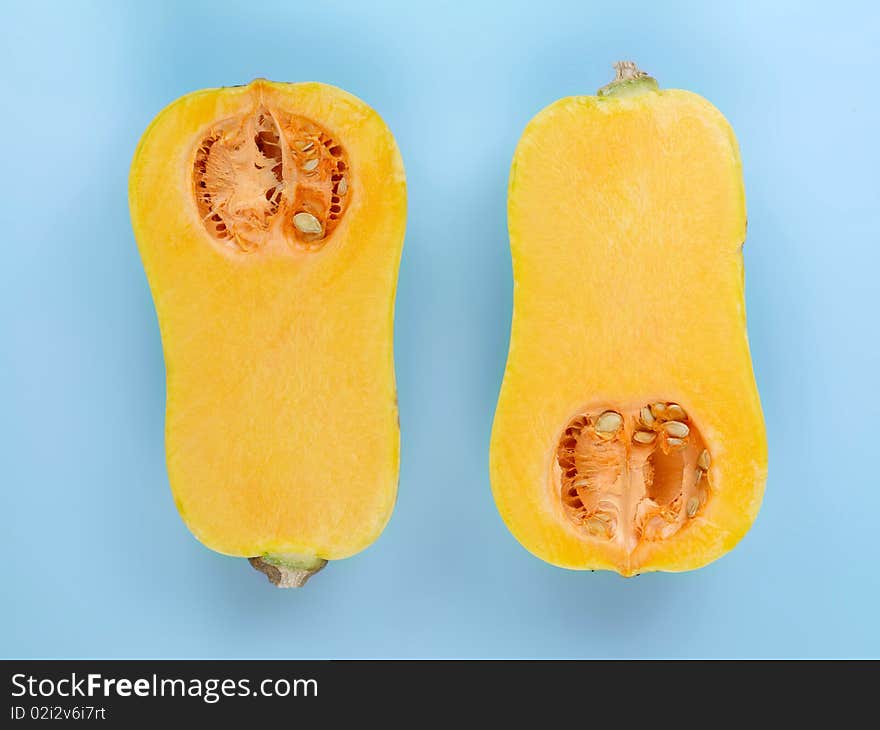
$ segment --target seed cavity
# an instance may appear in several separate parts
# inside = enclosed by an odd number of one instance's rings
[[[262,104],[250,112],[218,122],[206,131],[194,153],[192,188],[198,214],[212,239],[225,248],[240,252],[256,252],[278,239],[297,249],[316,251],[322,248],[344,217],[350,202],[349,165],[344,146],[327,130],[312,120]]]
[[[556,451],[556,484],[564,513],[583,538],[615,543],[631,555],[640,543],[666,540],[681,529],[710,499],[706,472],[710,463],[709,453],[697,428],[683,420],[688,418],[685,408],[674,402],[657,401],[611,408],[587,408],[570,419],[559,438]]]

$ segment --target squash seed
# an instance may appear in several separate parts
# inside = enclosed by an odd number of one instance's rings
[[[311,150],[314,146],[313,141],[309,140],[299,140],[294,143],[296,147],[299,151],[304,152]]]
[[[656,438],[657,432],[638,430],[633,433],[633,442],[641,444],[650,444],[654,442]]]
[[[686,510],[688,518],[693,518],[696,514],[700,506],[700,500],[697,496],[693,496],[688,500]]]
[[[302,211],[295,214],[293,218],[294,226],[301,232],[307,234],[320,234],[323,230],[320,222],[315,216],[310,213]]]
[[[683,439],[687,437],[689,433],[689,429],[687,425],[679,421],[668,421],[662,425],[664,430],[669,436],[680,439]]]
[[[671,449],[678,449],[684,447],[685,443],[684,439],[673,437],[667,437],[666,442],[667,446]]]
[[[621,415],[614,411],[605,411],[596,419],[595,429],[598,434],[605,438],[610,438],[618,432],[623,425],[623,419]]]
[[[348,189],[348,185],[347,181],[345,177],[344,177],[339,180],[337,187],[337,194],[341,196],[345,195]]]
[[[644,426],[651,427],[655,423],[655,419],[652,413],[650,408],[647,406],[645,406],[640,409],[640,421]]]
[[[655,419],[664,420],[665,416],[666,404],[660,402],[656,402],[649,406],[651,412]]]
[[[697,463],[698,468],[703,471],[707,471],[710,467],[711,463],[711,458],[708,450],[704,449],[698,458]]]
[[[305,172],[310,172],[316,169],[320,161],[316,158],[312,158],[303,163],[302,168]]]
[[[664,415],[668,420],[683,421],[688,420],[688,416],[684,410],[679,404],[671,403],[667,405]]]

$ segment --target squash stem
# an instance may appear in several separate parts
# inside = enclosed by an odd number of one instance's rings
[[[639,68],[635,62],[629,61],[619,61],[613,64],[616,73],[614,80],[597,91],[599,97],[624,97],[636,95],[651,91],[657,91],[659,87],[657,81]]]
[[[307,556],[291,554],[268,554],[260,557],[253,557],[248,559],[250,564],[257,570],[265,574],[272,584],[280,588],[301,588],[315,574],[324,568],[328,561],[314,556]]]

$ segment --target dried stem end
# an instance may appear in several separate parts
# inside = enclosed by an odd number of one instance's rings
[[[278,588],[297,588],[301,587],[315,574],[324,568],[328,561],[317,557],[291,554],[275,554],[249,558],[249,563],[257,570],[265,574],[270,582]]]
[[[619,61],[613,64],[616,73],[613,81],[597,91],[599,97],[623,97],[641,94],[650,91],[657,91],[659,87],[657,81],[639,68],[635,62],[629,61]]]

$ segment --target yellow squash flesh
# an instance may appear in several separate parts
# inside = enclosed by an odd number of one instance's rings
[[[529,123],[516,150],[509,183],[508,220],[514,271],[514,311],[509,356],[493,428],[490,464],[493,493],[505,523],[526,549],[554,565],[577,569],[611,569],[626,575],[655,570],[680,571],[701,567],[731,549],[749,529],[760,507],[766,475],[767,456],[765,430],[747,342],[742,247],[746,233],[746,211],[739,153],[733,132],[719,111],[696,94],[637,83],[617,94],[565,98],[547,107]],[[553,481],[554,455],[564,425],[588,403],[634,404],[669,400],[683,405],[712,455],[711,498],[698,515],[668,540],[641,543],[631,555],[580,532],[565,518]]]
[[[398,149],[388,128],[372,108],[342,90],[317,83],[284,84],[258,80],[246,86],[199,91],[178,99],[158,115],[142,137],[131,168],[129,193],[132,223],[157,310],[165,356],[167,381],[166,434],[167,465],[175,502],[188,527],[207,547],[232,556],[290,555],[305,565],[350,556],[373,543],[391,516],[398,482],[399,438],[392,346],[393,307],[406,215],[405,176]],[[193,167],[197,148],[207,131],[223,120],[254,113],[257,108],[314,120],[344,145],[350,167],[348,209],[320,250],[309,250],[272,235],[259,250],[244,252],[213,238],[199,213],[193,192]]]

